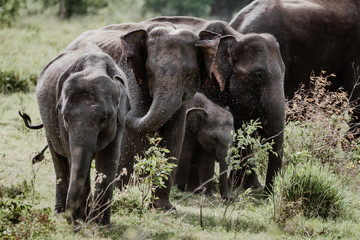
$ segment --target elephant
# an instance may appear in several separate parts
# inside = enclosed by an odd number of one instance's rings
[[[360,96],[360,88],[358,85],[358,78],[360,63],[360,4],[358,0],[301,0],[297,1],[279,0],[256,0],[243,9],[234,17],[230,23],[232,27],[241,33],[245,34],[252,33],[266,33],[271,34],[276,38],[280,45],[281,54],[286,68],[284,84],[285,94],[289,99],[293,98],[294,94],[302,83],[306,88],[310,88],[310,80],[309,76],[313,71],[317,76],[324,70],[330,73],[336,73],[336,78],[331,81],[330,91],[334,91],[342,86],[349,95],[350,101],[357,102]],[[355,121],[357,122],[359,118],[359,111],[355,111]]]
[[[145,21],[138,23],[113,24],[97,30],[91,30],[82,34],[68,46],[67,50],[76,49],[86,43],[91,42],[97,45],[101,50],[110,55],[116,64],[124,70],[126,76],[125,83],[128,91],[131,109],[126,118],[126,124],[121,147],[121,153],[118,170],[119,174],[125,167],[129,174],[125,176],[116,184],[119,188],[128,183],[130,175],[133,171],[134,158],[135,154],[142,154],[148,146],[147,135],[156,132],[163,138],[161,144],[170,150],[168,156],[178,158],[181,150],[184,132],[185,109],[183,105],[193,97],[201,82],[207,75],[201,64],[200,49],[196,47],[196,43],[201,39],[189,29],[175,28],[172,23],[150,22]],[[175,209],[168,198],[171,190],[172,175],[165,182],[166,188],[157,188],[155,194],[156,198],[152,198],[152,206],[168,210]]]
[[[265,190],[270,193],[272,189],[273,178],[282,165],[283,135],[285,116],[285,108],[284,81],[285,67],[280,52],[278,43],[272,35],[264,33],[260,34],[242,34],[233,29],[228,23],[221,21],[209,21],[192,17],[158,17],[147,21],[152,22],[170,22],[177,27],[186,28],[195,32],[201,40],[195,44],[201,49],[203,63],[206,70],[207,76],[200,86],[199,91],[215,103],[223,107],[228,106],[234,118],[234,128],[239,129],[244,122],[248,122],[252,119],[259,119],[263,128],[258,132],[263,138],[273,142],[273,152],[269,152],[269,159],[265,185]],[[253,170],[249,175],[245,176],[242,186],[246,188],[251,187],[255,188],[261,186],[256,174]]]
[[[174,183],[181,190],[193,191],[203,184],[205,184],[205,194],[212,196],[212,185],[210,180],[213,178],[214,174],[215,161],[219,162],[220,188],[220,194],[223,199],[228,199],[227,192],[227,179],[228,165],[225,160],[229,146],[233,143],[232,133],[234,124],[232,114],[225,109],[215,104],[208,99],[201,93],[196,93],[190,102],[186,104],[187,113],[186,118],[186,130],[182,149],[174,181]]]
[[[47,141],[54,165],[56,177],[55,213],[69,211],[73,222],[84,221],[94,221],[99,224],[106,225],[110,224],[110,218],[111,210],[110,206],[117,167],[120,155],[120,147],[125,124],[126,116],[130,109],[130,105],[124,83],[125,77],[121,69],[117,67],[111,57],[103,52],[94,43],[89,43],[75,50],[63,52],[47,64],[39,75],[36,91],[36,95],[41,117],[46,134]],[[95,159],[95,167],[98,173],[96,177],[94,195],[95,202],[89,203],[90,189],[90,170],[92,159]],[[94,206],[95,211],[88,211],[90,204]]]

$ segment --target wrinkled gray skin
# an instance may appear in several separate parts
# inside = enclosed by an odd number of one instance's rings
[[[360,88],[357,83],[360,64],[360,2],[356,0],[300,0],[296,1],[280,0],[257,0],[250,4],[239,12],[232,20],[230,24],[236,30],[244,34],[253,33],[268,33],[274,35],[279,43],[281,52],[286,68],[285,78],[284,82],[285,94],[287,97],[292,98],[295,92],[299,88],[300,84],[305,84],[306,89],[310,87],[310,75],[313,70],[318,76],[322,70],[336,74],[336,78],[331,78],[332,85],[329,87],[332,92],[341,86],[350,94],[350,100],[358,100],[360,96]],[[359,121],[359,111],[355,111],[355,115],[358,119],[354,121]]]
[[[265,187],[269,193],[272,189],[273,177],[281,167],[282,163],[283,136],[285,109],[285,101],[283,84],[285,69],[280,53],[278,44],[275,38],[268,34],[242,34],[236,31],[225,22],[219,21],[208,21],[191,17],[158,17],[149,21],[170,22],[176,26],[189,29],[197,33],[201,40],[197,44],[201,49],[204,62],[209,79],[201,85],[200,91],[206,95],[210,100],[222,106],[228,106],[234,118],[234,128],[239,129],[243,122],[247,122],[253,119],[259,119],[262,124],[262,129],[259,133],[263,138],[274,141],[273,149],[277,154],[269,153],[269,160]],[[256,174],[253,172],[244,178],[243,187],[261,187]],[[234,173],[242,179],[241,173]]]
[[[100,207],[98,211],[90,213],[99,224],[110,224],[110,208],[106,209],[108,202],[112,199],[113,184],[120,155],[120,146],[125,122],[125,118],[130,106],[128,101],[128,97],[123,83],[124,75],[116,66],[110,57],[102,52],[96,45],[89,43],[73,51],[65,51],[53,60],[44,68],[39,77],[36,90],[36,94],[41,116],[46,133],[48,144],[55,168],[56,178],[55,214],[67,210],[71,212],[72,220],[84,220],[90,214],[86,212],[87,200],[90,193],[90,165],[94,157],[97,172],[107,176],[102,182],[95,185],[94,199],[104,192],[96,206]],[[96,216],[104,210],[103,216]]]
[[[85,43],[90,41],[94,43],[111,56],[117,64],[123,68],[127,77],[126,83],[132,108],[127,117],[118,172],[126,167],[128,175],[122,177],[122,181],[117,185],[120,187],[128,182],[130,173],[133,173],[134,156],[142,153],[148,147],[146,135],[157,131],[163,138],[161,144],[169,149],[171,156],[178,158],[181,150],[184,128],[185,109],[183,105],[194,95],[200,83],[199,60],[200,51],[195,45],[200,38],[189,30],[176,28],[171,23],[142,22],[112,25],[101,29],[85,32],[69,46],[69,49],[75,49]],[[154,207],[168,210],[174,208],[168,199],[171,188],[171,177],[165,182],[166,188],[158,189],[155,194],[159,199],[153,200]]]
[[[206,182],[213,178],[214,174],[215,161],[219,162],[220,184],[220,194],[223,199],[227,199],[227,174],[228,166],[225,160],[229,146],[232,144],[233,140],[231,133],[233,130],[233,118],[230,112],[212,102],[200,93],[196,93],[190,102],[186,104],[187,113],[186,122],[186,130],[181,155],[177,169],[174,183],[182,190],[193,191],[201,185],[205,183],[205,192],[208,195],[212,195],[212,181]]]

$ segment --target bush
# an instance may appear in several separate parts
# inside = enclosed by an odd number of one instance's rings
[[[7,94],[15,92],[28,92],[30,89],[30,83],[35,84],[36,82],[37,77],[33,75],[30,76],[29,79],[21,78],[17,72],[13,70],[9,70],[11,71],[0,71],[0,93],[5,94]]]
[[[308,155],[306,159],[312,159],[320,162],[326,165],[331,165],[337,173],[342,173],[347,170],[347,165],[358,162],[357,145],[354,139],[350,121],[355,106],[350,102],[346,93],[341,88],[334,92],[329,91],[327,87],[331,85],[330,79],[336,75],[326,75],[324,70],[319,76],[311,75],[310,80],[311,84],[310,89],[304,89],[303,85],[295,94],[294,98],[288,102],[286,111],[287,117],[287,123],[285,129],[285,139],[284,150],[285,166],[289,161],[296,165],[299,153]]]
[[[0,27],[6,26],[10,26],[14,19],[18,16],[18,12],[22,2],[24,1],[20,0],[0,0]]]
[[[283,220],[299,213],[307,217],[321,217],[325,219],[332,218],[336,218],[344,216],[347,203],[345,199],[346,191],[339,178],[331,172],[331,170],[327,167],[322,166],[318,163],[307,162],[295,165],[293,164],[289,165],[283,176],[277,175],[274,182],[274,193],[273,197],[275,209],[275,213],[278,213],[278,220]]]
[[[33,202],[27,199],[31,191],[30,183],[29,185],[25,180],[22,184],[10,187],[0,186],[0,239],[29,239],[35,237],[43,237],[55,230],[55,225],[52,219],[50,218],[51,214],[51,209],[46,208],[39,210],[33,208]]]

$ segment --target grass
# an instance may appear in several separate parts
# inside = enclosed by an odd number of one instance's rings
[[[212,198],[206,197],[204,201],[203,212],[203,230],[200,225],[200,196],[180,192],[175,189],[172,194],[172,202],[177,206],[177,212],[166,214],[160,211],[149,211],[140,217],[140,212],[133,211],[140,202],[138,190],[134,188],[130,191],[122,194],[128,204],[119,204],[112,214],[112,229],[88,226],[74,236],[72,232],[72,227],[63,216],[49,216],[56,226],[46,238],[53,239],[100,239],[104,238],[111,239],[137,239],[242,239],[246,238],[255,239],[357,239],[360,225],[357,220],[360,216],[360,205],[357,199],[360,197],[359,191],[354,187],[350,192],[350,197],[354,202],[350,217],[344,218],[324,220],[313,217],[307,218],[301,215],[289,218],[285,226],[281,226],[273,218],[273,207],[270,201],[255,196],[244,204],[235,208],[234,212],[225,219],[222,218],[225,206],[218,193]],[[40,151],[45,144],[45,138],[43,130],[30,130],[25,127],[17,112],[21,110],[29,113],[35,123],[40,121],[34,93],[16,93],[8,95],[0,95],[0,111],[4,114],[0,115],[0,163],[0,186],[14,186],[21,185],[24,180],[30,182],[34,175],[31,160],[36,151]],[[34,187],[36,193],[34,197],[30,196],[26,199],[34,201],[34,209],[53,208],[54,203],[55,177],[50,155],[48,150],[45,155],[45,162],[35,165],[35,170],[38,169]],[[354,185],[359,181],[353,181]]]

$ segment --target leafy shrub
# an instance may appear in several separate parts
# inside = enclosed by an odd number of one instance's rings
[[[233,146],[229,148],[226,160],[228,164],[229,170],[241,170],[246,169],[245,173],[248,174],[252,170],[256,172],[261,174],[265,172],[267,163],[268,156],[268,152],[272,150],[272,142],[267,142],[260,136],[256,136],[256,132],[262,128],[260,122],[251,120],[249,123],[244,123],[241,128],[237,130],[237,133],[233,133]]]
[[[31,75],[29,80],[24,78],[21,78],[18,73],[13,70],[7,71],[2,71],[1,69],[0,74],[0,93],[6,94],[16,92],[28,92],[30,89],[30,80],[32,83],[36,83],[36,80],[38,78],[33,75]]]
[[[33,207],[33,203],[27,198],[30,196],[31,186],[25,180],[22,184],[10,187],[0,186],[0,239],[27,239],[35,237],[43,237],[55,230],[55,225],[52,219],[50,218],[51,214],[51,210],[47,208],[40,210],[35,210]]]
[[[14,19],[18,16],[18,12],[22,2],[25,2],[22,0],[0,0],[0,27],[5,26],[10,26]]]
[[[171,152],[168,149],[160,147],[160,143],[162,138],[155,135],[154,137],[149,137],[148,139],[151,146],[144,152],[143,156],[135,156],[134,172],[137,180],[137,186],[142,194],[142,209],[144,206],[144,204],[150,192],[154,196],[156,188],[162,188],[166,187],[164,180],[167,180],[173,169],[176,165],[170,162],[169,160],[175,160],[171,157],[169,158],[165,155]]]
[[[299,213],[307,217],[321,217],[325,219],[330,218],[335,218],[344,216],[347,204],[345,197],[345,189],[340,180],[328,167],[325,167],[318,163],[307,162],[295,165],[292,164],[288,166],[282,177],[280,174],[275,177],[273,199],[274,199],[275,211],[279,214],[278,219],[283,220]]]
[[[141,212],[142,210],[142,205],[141,201],[142,197],[141,192],[136,188],[132,186],[127,186],[124,190],[120,191],[120,190],[116,188],[113,195],[112,211],[115,212],[125,212],[125,214],[135,212]]]
[[[335,171],[339,173],[344,171],[348,162],[357,162],[358,153],[352,154],[357,148],[357,144],[354,139],[350,121],[355,106],[349,100],[347,94],[341,88],[332,93],[328,88],[331,84],[330,79],[336,75],[326,75],[324,70],[319,76],[311,75],[310,80],[311,85],[309,89],[304,89],[303,85],[295,94],[294,98],[288,102],[286,111],[287,117],[287,123],[285,129],[284,157],[286,161],[291,161],[294,165],[305,152],[308,159],[319,161],[324,164],[333,166]]]
[[[14,185],[12,185],[9,187],[1,185],[0,186],[0,199],[5,198],[9,198],[16,199],[14,198],[23,199],[31,192],[31,187],[29,183],[28,183],[25,179],[22,184]]]

